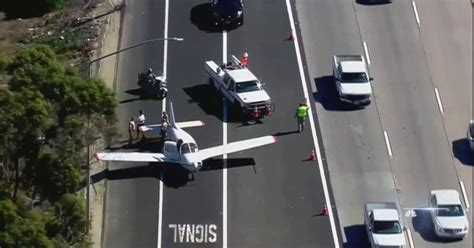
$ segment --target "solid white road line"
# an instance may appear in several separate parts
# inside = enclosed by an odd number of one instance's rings
[[[462,192],[462,193],[467,210],[468,209],[470,208],[469,200],[466,192],[464,183],[463,181],[459,181]]]
[[[408,228],[406,228],[406,230],[407,234],[410,247],[411,248],[415,248],[412,235],[411,232],[412,231]]]
[[[224,154],[223,157],[223,209],[223,248],[227,248],[227,192],[227,154]],[[227,106],[225,98],[223,101],[223,145],[227,144]],[[227,35],[226,31],[223,31],[223,63],[227,63]]]
[[[368,49],[366,42],[364,40],[363,45],[364,49],[368,65],[372,64],[371,63],[371,62]]]
[[[296,31],[290,0],[286,0],[286,4],[290,23],[292,32],[294,39],[294,44],[300,76],[302,86],[305,98],[308,104],[309,110],[308,108],[309,119],[312,135],[317,156],[317,161],[319,168],[325,199],[326,205],[328,208],[329,217],[333,239],[334,245],[335,248],[340,248],[332,207],[331,200],[329,194],[327,182],[325,173],[322,161],[321,153],[316,132],[313,116],[311,104],[309,104],[309,97],[306,80],[304,73],[303,66],[298,39],[296,35]]]
[[[418,13],[415,1],[412,1],[412,4],[416,20],[416,21],[418,25],[419,28],[421,25],[420,19]]]
[[[163,172],[160,173],[159,188],[159,195],[158,218],[158,231],[157,244],[157,248],[162,248],[162,220],[163,214],[162,216],[163,208],[163,186],[164,188],[163,179]],[[163,67],[163,76],[165,83],[167,78],[167,60],[168,44],[168,40],[165,39],[168,38],[168,30],[169,8],[169,0],[165,0],[165,13],[164,36],[164,44]],[[166,98],[164,98],[162,102],[162,112],[166,112]]]
[[[444,108],[443,108],[441,100],[438,89],[436,88],[434,89],[436,97],[438,104],[439,109],[441,113],[444,113]]]
[[[384,136],[387,149],[389,156],[392,157],[393,153],[392,155],[392,151],[388,135],[387,131],[384,131]]]

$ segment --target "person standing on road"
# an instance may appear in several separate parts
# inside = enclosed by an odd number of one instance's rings
[[[299,104],[299,106],[296,111],[295,116],[297,118],[298,128],[298,132],[302,132],[304,128],[305,120],[308,114],[308,110],[309,108],[306,103],[303,102]]]
[[[132,116],[129,122],[129,126],[128,130],[129,134],[129,143],[131,143],[133,138],[134,132],[138,131],[137,130],[136,127],[135,118],[133,117]]]
[[[141,110],[140,109],[139,114],[137,125],[137,140],[139,137],[139,133],[141,132],[139,128],[140,128],[140,127],[145,125],[145,117],[144,112],[145,111]],[[143,133],[142,132],[142,137],[145,138]]]
[[[247,67],[248,67],[249,60],[248,55],[248,54],[249,53],[245,52],[242,57],[240,61],[241,61],[242,66]]]
[[[162,138],[163,142],[165,140],[169,124],[168,120],[168,116],[165,111],[162,115],[161,125],[160,134]]]

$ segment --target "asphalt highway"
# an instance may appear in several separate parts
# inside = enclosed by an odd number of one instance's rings
[[[201,120],[205,122],[205,127],[189,128],[189,132],[196,140],[201,149],[222,144],[224,134],[229,142],[271,134],[278,135],[280,143],[231,155],[226,164],[228,179],[225,185],[223,179],[223,161],[217,158],[206,162],[194,181],[189,181],[187,173],[178,166],[168,165],[121,163],[109,163],[104,233],[104,247],[223,247],[225,239],[228,247],[334,247],[328,216],[319,216],[325,202],[317,164],[313,161],[303,161],[309,157],[314,146],[309,127],[301,134],[293,133],[296,129],[296,121],[293,117],[297,104],[304,99],[293,43],[285,40],[289,34],[290,29],[285,2],[246,2],[245,25],[224,35],[204,24],[209,6],[201,1],[182,1],[169,1],[168,37],[184,37],[184,42],[169,42],[167,62],[168,101],[172,100],[177,120]],[[244,51],[249,52],[251,68],[267,85],[267,89],[277,106],[276,112],[262,124],[246,125],[236,120],[230,111],[224,116],[224,103],[221,96],[210,87],[204,74],[204,61],[213,60],[222,64],[225,46],[228,50],[226,55],[234,54],[240,56]],[[128,119],[132,116],[137,116],[140,109],[145,111],[148,123],[159,122],[162,106],[160,101],[141,99],[136,85],[137,73],[149,67],[161,75],[163,66],[163,44],[159,42],[130,50],[120,55],[116,84],[119,100],[119,127],[123,127],[124,142],[113,147],[127,151],[156,149],[153,140],[128,146],[125,141]],[[147,39],[163,37],[166,13],[165,1],[136,1],[128,4],[124,14],[121,42],[122,48]],[[227,232],[224,234],[224,214],[227,221]],[[190,231],[196,233],[194,238],[189,236]],[[223,119],[228,119],[228,125],[223,124]],[[197,239],[197,231],[203,236]]]
[[[159,171],[151,168],[147,169],[144,164],[124,163],[108,163],[109,170],[107,185],[106,202],[103,243],[103,247],[156,247],[158,228],[158,213],[157,209],[159,197]],[[117,109],[119,123],[118,126],[123,135],[123,142],[119,143],[117,147],[139,150],[140,146],[136,145],[127,146],[128,136],[127,131],[129,118],[134,115],[137,119],[139,109],[144,110],[147,118],[147,122],[160,121],[161,104],[151,101],[141,101],[137,89],[137,74],[150,67],[159,73],[162,67],[163,43],[152,43],[120,54],[117,66],[116,89],[117,96],[120,103]],[[122,34],[120,42],[122,48],[149,39],[163,37],[164,10],[162,2],[148,1],[137,1],[132,4],[128,4],[123,16]]]
[[[397,200],[403,208],[426,207],[430,190],[448,188],[460,191],[456,161],[453,157],[455,138],[462,139],[459,133],[464,132],[469,108],[462,104],[470,102],[469,73],[470,64],[466,45],[462,39],[468,37],[468,14],[460,9],[468,3],[439,1],[422,2],[418,6],[422,22],[418,29],[411,1],[395,1],[391,4],[377,5],[368,5],[359,1],[297,1],[297,9],[310,77],[315,78],[314,90],[328,165],[345,244],[349,247],[365,247],[366,240],[363,228],[362,204],[368,201]],[[332,54],[365,54],[364,42],[371,62],[370,68],[375,98],[371,106],[363,110],[351,111],[336,103],[331,70]],[[417,211],[418,217],[406,218],[407,226],[411,231],[416,247],[467,247],[472,244],[470,235],[462,241],[445,243],[433,237],[430,220],[425,212]],[[450,110],[449,114],[441,113],[434,89],[439,87]],[[471,182],[472,172],[461,175]],[[386,150],[386,142],[390,143],[391,151]],[[451,82],[454,80],[466,80],[463,82]],[[438,35],[444,39],[437,40]]]
[[[271,134],[278,136],[279,142],[270,146],[248,151],[243,154],[229,155],[231,157],[249,157],[255,160],[255,170],[251,168],[240,169],[229,169],[228,179],[229,233],[229,247],[334,247],[329,221],[326,216],[319,216],[325,202],[318,166],[314,161],[305,161],[310,155],[314,146],[308,122],[303,133],[295,133],[297,127],[294,115],[299,102],[304,101],[304,97],[293,42],[286,40],[291,32],[285,1],[245,1],[245,25],[228,34],[228,53],[239,56],[246,51],[249,55],[250,68],[266,85],[266,89],[275,104],[275,112],[261,124],[242,125],[239,121],[228,125],[228,142]]]

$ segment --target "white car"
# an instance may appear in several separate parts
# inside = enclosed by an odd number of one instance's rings
[[[463,238],[467,235],[469,228],[469,222],[466,215],[466,211],[461,201],[459,193],[455,190],[432,190],[430,194],[430,204],[431,210],[430,210],[435,232],[438,237],[449,238]]]
[[[467,137],[470,147],[471,151],[474,151],[474,120],[471,120],[469,123],[468,129],[467,132]]]

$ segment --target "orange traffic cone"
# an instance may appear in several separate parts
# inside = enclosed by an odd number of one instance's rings
[[[326,204],[325,204],[322,210],[321,215],[326,216],[328,216],[328,210]]]
[[[311,153],[311,154],[308,160],[313,161],[317,160],[316,159],[315,151],[313,149]]]
[[[259,115],[259,113],[257,108],[255,105],[254,110],[252,113],[252,117],[255,119],[258,119]]]

